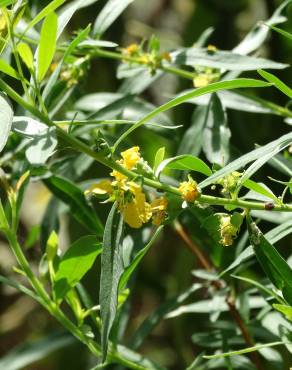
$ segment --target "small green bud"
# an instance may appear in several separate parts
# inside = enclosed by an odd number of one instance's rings
[[[52,231],[47,242],[46,246],[46,250],[47,260],[52,262],[57,254],[58,248],[58,236],[55,231]]]

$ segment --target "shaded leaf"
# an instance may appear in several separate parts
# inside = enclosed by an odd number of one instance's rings
[[[26,157],[29,162],[33,165],[41,165],[45,164],[48,159],[53,155],[57,145],[56,131],[56,127],[51,127],[46,129],[46,131],[42,134],[33,138],[30,142],[28,147],[25,152]]]
[[[99,295],[100,301],[100,308],[102,324],[101,335],[101,341],[103,361],[105,361],[107,354],[109,336],[117,312],[118,298],[118,290],[119,280],[123,271],[122,245],[123,237],[123,219],[118,210],[115,203],[109,214],[105,227],[103,242],[103,249],[101,259],[101,266],[100,289]]]
[[[0,93],[0,123],[1,121],[0,128],[0,152],[2,151],[5,146],[8,139],[12,124],[13,116],[13,110],[10,102],[6,96],[2,93]]]
[[[229,161],[229,141],[231,133],[227,125],[226,113],[224,110],[220,100],[216,94],[212,95],[207,111],[205,127],[203,133],[203,149],[208,160],[212,163],[218,164],[222,166]]]
[[[54,195],[70,207],[71,215],[87,229],[91,232],[100,236],[103,231],[103,227],[101,223],[93,209],[88,204],[82,191],[74,184],[68,180],[64,178],[56,176],[51,177],[43,180],[45,184]]]

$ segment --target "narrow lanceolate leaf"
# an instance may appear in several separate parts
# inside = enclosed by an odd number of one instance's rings
[[[292,143],[292,133],[284,135],[278,139],[273,141],[266,145],[256,149],[242,156],[215,173],[211,176],[199,184],[201,188],[203,188],[215,182],[220,178],[226,175],[243,167],[249,163],[258,159],[261,161],[262,156],[266,160],[268,160],[278,152],[282,150],[288,146]],[[250,172],[250,177],[254,173],[252,168]],[[274,153],[271,157],[270,155],[272,151]],[[245,177],[244,182],[248,177]]]
[[[270,84],[259,80],[239,78],[240,79],[229,80],[216,82],[200,88],[198,88],[184,94],[179,95],[173,99],[159,107],[158,107],[138,121],[135,125],[131,127],[123,134],[120,137],[116,142],[114,146],[114,149],[133,131],[153,118],[157,115],[196,97],[207,94],[222,90],[227,90],[241,88],[264,87],[270,86]]]
[[[255,223],[248,219],[248,228],[250,239],[252,245],[256,256],[263,269],[270,280],[275,286],[277,288],[282,291],[284,297],[289,304],[292,305],[292,270],[287,263],[274,247],[264,236]]]
[[[229,141],[231,134],[227,124],[226,112],[225,111],[218,96],[214,93],[209,104],[207,113],[206,120],[205,128],[203,134],[203,149],[208,160],[212,163],[218,164],[222,166],[228,162],[229,158]]]
[[[56,176],[52,176],[52,177],[45,179],[44,183],[55,196],[69,206],[71,214],[74,218],[88,230],[92,233],[98,235],[102,235],[103,229],[101,222],[98,218],[92,207],[89,206],[82,191],[74,184],[68,180],[64,178]]]
[[[209,177],[212,173],[211,169],[199,158],[194,156],[188,155],[181,155],[175,157],[169,158],[160,163],[160,164],[157,169],[155,174],[158,178],[159,177],[162,171],[167,168],[170,169],[179,170],[194,171],[199,172]]]
[[[284,30],[274,26],[269,26],[270,28],[283,36],[289,39],[290,40],[292,40],[292,34]]]
[[[1,72],[7,75],[16,79],[19,79],[19,76],[16,70],[7,63],[4,60],[0,59],[0,72]]]
[[[105,32],[110,26],[119,16],[129,4],[133,2],[135,0],[109,0],[99,14],[95,22],[93,30],[93,34],[99,36]]]
[[[42,81],[46,74],[54,56],[55,51],[56,47],[56,41],[58,21],[57,15],[52,11],[45,19],[41,29],[39,50],[38,51],[38,81]]]
[[[195,109],[191,119],[191,125],[185,132],[179,145],[178,154],[182,155],[183,154],[187,154],[196,156],[200,154],[202,146],[203,127],[205,127],[208,110],[208,105],[210,101],[210,96],[205,95],[206,99],[206,106],[200,106]]]
[[[97,256],[101,253],[102,249],[101,243],[97,242],[96,236],[89,236],[91,235],[82,237],[73,243],[66,252],[62,258],[55,276],[54,281],[54,290],[57,301],[63,299],[69,290],[73,288],[83,277],[89,270],[92,266]]]
[[[62,5],[66,0],[53,0],[37,14],[37,15],[27,26],[25,33],[31,28],[33,27],[50,13],[52,12]]]
[[[151,238],[148,244],[142,249],[138,252],[131,263],[127,267],[122,274],[119,283],[119,289],[118,289],[120,293],[125,289],[127,283],[135,270],[136,269],[143,258],[148,251],[156,240],[163,228],[163,226],[159,226],[156,231]]]
[[[241,71],[256,70],[260,68],[264,69],[279,69],[286,68],[288,65],[281,63],[276,62],[266,59],[247,56],[234,53],[235,52],[218,50],[211,53],[208,49],[193,48],[189,48],[176,51],[171,54],[172,58],[174,64],[187,65],[193,66],[195,65],[221,69],[228,70],[237,70]]]
[[[17,45],[17,51],[20,56],[22,60],[30,71],[31,70],[33,69],[33,55],[30,46],[26,43],[22,42]]]
[[[2,93],[0,93],[0,152],[2,151],[8,139],[12,124],[13,116],[13,112],[12,107],[7,97]]]
[[[165,147],[162,147],[158,149],[155,155],[154,163],[153,167],[153,171],[156,172],[157,169],[160,164],[163,160],[165,155]]]
[[[103,361],[105,361],[107,354],[109,336],[116,315],[118,302],[118,289],[119,281],[123,271],[122,249],[123,233],[123,220],[115,204],[114,204],[109,214],[105,227],[103,242],[103,249],[101,259],[101,267],[100,290],[99,296],[100,298],[100,305],[102,325],[101,334],[101,340]]]
[[[69,2],[69,4],[63,7],[58,15],[58,24],[57,39],[59,38],[65,28],[72,17],[75,13],[77,11],[82,8],[89,6],[98,1],[99,0],[76,0]]]
[[[274,84],[274,86],[291,99],[292,99],[292,89],[277,77],[274,75],[270,73],[263,70],[258,70],[258,73],[265,79],[269,82]]]

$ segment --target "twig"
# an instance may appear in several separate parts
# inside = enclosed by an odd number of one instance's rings
[[[186,244],[186,245],[191,251],[199,260],[201,266],[208,271],[215,271],[216,269],[214,265],[207,255],[195,244],[193,242],[181,224],[177,220],[174,223],[174,228],[177,233]],[[245,341],[248,346],[254,346],[254,342],[246,327],[242,318],[240,314],[235,305],[235,303],[232,297],[228,296],[226,300],[230,313],[234,321],[239,328]],[[260,360],[258,353],[252,351],[249,355],[258,370],[265,370]],[[216,280],[211,283],[217,289],[222,288],[222,283],[218,280]]]

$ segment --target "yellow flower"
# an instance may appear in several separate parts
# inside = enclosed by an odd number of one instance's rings
[[[212,76],[208,75],[210,74],[203,73],[201,74],[200,74],[195,77],[194,76],[193,83],[195,88],[203,87],[208,85],[208,84],[212,82]]]
[[[162,224],[165,220],[166,216],[166,212],[168,204],[167,198],[161,197],[160,198],[154,199],[151,204],[152,214],[152,222],[153,224],[158,226]]]
[[[183,199],[188,202],[192,202],[196,200],[200,195],[200,190],[198,189],[196,181],[192,180],[194,179],[189,178],[189,180],[181,183],[178,189],[181,194]]]
[[[127,150],[123,152],[121,152],[121,157],[122,155],[123,160],[121,164],[126,168],[130,170],[131,169],[138,163],[141,158],[140,153],[140,148],[137,146],[130,148]]]
[[[128,182],[127,185],[129,189],[133,196],[132,200],[123,204],[123,202],[119,204],[124,220],[127,224],[133,228],[140,228],[144,223],[148,222],[152,215],[150,203],[146,202],[146,197],[142,190],[141,186],[133,182]]]
[[[233,243],[233,241],[236,236],[238,231],[236,227],[231,223],[231,216],[229,215],[223,215],[220,219],[220,237],[221,235],[220,243],[224,246],[231,246]]]
[[[108,180],[103,180],[98,183],[94,184],[93,184],[85,191],[85,195],[92,195],[90,194],[98,195],[111,194],[113,191],[112,185],[110,181]]]
[[[127,51],[125,52],[131,55],[135,54],[137,53],[139,49],[139,45],[135,43],[133,43],[131,44],[123,50]]]
[[[207,47],[207,51],[210,52],[216,52],[218,50],[216,46],[209,44]]]

